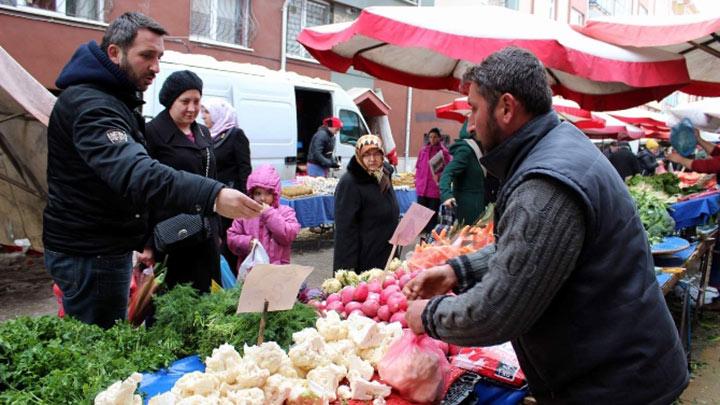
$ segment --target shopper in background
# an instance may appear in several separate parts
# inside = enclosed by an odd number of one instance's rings
[[[632,152],[626,142],[620,143],[616,141],[613,141],[610,146],[611,153],[607,158],[623,180],[640,173],[642,169],[636,156]]]
[[[641,170],[641,174],[644,176],[649,176],[654,175],[659,165],[658,160],[661,158],[658,156],[659,150],[659,143],[653,139],[649,139],[646,143],[644,148],[643,148],[638,152],[637,157]]]
[[[474,224],[482,214],[486,206],[485,195],[485,173],[480,163],[481,151],[473,132],[467,132],[467,122],[461,130],[459,137],[449,149],[453,159],[445,168],[442,173],[439,184],[440,194],[440,199],[445,206],[456,210],[456,217],[458,222],[467,225]]]
[[[217,179],[230,187],[247,194],[246,189],[247,180],[252,170],[251,163],[251,154],[248,139],[242,129],[238,127],[236,111],[226,100],[215,98],[203,99],[201,113],[206,126],[210,129],[216,161],[217,171]],[[228,262],[231,269],[235,269],[237,264],[237,257],[227,248],[227,229],[232,225],[232,219],[221,218],[221,228],[219,232],[222,240],[221,252]]]
[[[330,168],[339,168],[340,166],[333,155],[336,141],[335,136],[339,133],[343,125],[342,121],[336,117],[330,117],[323,120],[323,124],[313,136],[311,140],[308,153],[307,172],[309,176],[320,177],[327,177]]]
[[[340,179],[335,191],[335,234],[333,270],[350,269],[360,272],[373,268],[384,268],[392,249],[389,241],[399,221],[399,207],[391,181],[393,169],[384,159],[384,151],[380,137],[373,135],[365,135],[359,138],[355,146],[355,154],[347,165],[347,171]]]
[[[415,186],[418,203],[432,210],[436,213],[424,228],[423,232],[428,233],[435,228],[437,221],[437,213],[440,206],[440,192],[438,184],[439,178],[445,167],[453,158],[441,140],[441,134],[439,128],[432,128],[428,133],[428,142],[421,150],[417,159],[415,169]]]
[[[213,179],[217,178],[216,158],[213,151],[213,145],[209,129],[196,121],[201,109],[202,81],[196,74],[188,70],[173,72],[163,84],[159,94],[159,101],[166,108],[147,124],[148,153],[160,162],[175,169]],[[168,252],[155,252],[159,261],[167,255],[167,272],[165,281],[169,287],[182,283],[189,283],[200,292],[209,292],[213,280],[220,284],[220,217],[215,214],[208,214],[209,233],[207,238],[192,246],[175,249]],[[153,211],[153,219],[158,222],[172,217],[176,215],[171,211],[160,208]]]
[[[280,204],[281,188],[280,176],[272,165],[262,165],[253,171],[247,181],[247,189],[252,198],[263,206],[262,214],[258,218],[234,220],[227,232],[228,248],[242,260],[250,251],[254,241],[259,241],[266,251],[272,264],[289,264],[292,244],[301,229],[293,208]]]

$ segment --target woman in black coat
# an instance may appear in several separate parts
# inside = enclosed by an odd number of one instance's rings
[[[179,71],[170,75],[162,86],[159,96],[160,103],[167,108],[146,125],[146,133],[149,155],[160,162],[175,169],[213,178],[217,175],[216,162],[209,130],[195,121],[200,112],[200,100],[202,93],[202,80],[191,71]],[[220,284],[219,253],[219,216],[215,215],[210,219],[210,237],[194,246],[168,252],[166,282],[169,287],[182,283],[191,283],[194,288],[202,292],[210,291],[211,279]],[[152,214],[156,223],[175,215],[157,208]],[[159,263],[163,260],[162,254],[156,251]]]
[[[357,140],[355,154],[348,163],[347,171],[340,180],[335,191],[335,236],[333,269],[352,269],[358,273],[373,268],[384,268],[392,249],[389,241],[399,221],[399,206],[391,183],[392,167],[384,162],[384,152],[380,138],[374,135],[364,135]]]
[[[201,111],[202,117],[211,134],[217,165],[217,179],[230,187],[247,194],[246,185],[248,177],[252,170],[249,142],[243,130],[237,127],[237,117],[235,109],[225,100],[213,98],[203,101]],[[227,230],[232,224],[232,219],[221,217],[221,227],[219,233],[222,240],[221,252],[228,262],[231,270],[235,273],[237,266],[237,257],[227,247]]]

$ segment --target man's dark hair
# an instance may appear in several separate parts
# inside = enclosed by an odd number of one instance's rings
[[[434,127],[428,131],[428,137],[431,133],[435,133],[439,136],[441,136],[440,128]]]
[[[488,101],[490,111],[495,108],[502,94],[509,93],[519,100],[527,112],[534,116],[547,113],[552,107],[552,94],[547,79],[544,67],[537,57],[528,51],[515,47],[507,47],[488,56],[483,62],[467,70],[463,77],[463,85],[475,83],[482,97]]]
[[[126,12],[111,22],[106,30],[101,43],[101,49],[106,53],[110,44],[117,44],[124,52],[132,45],[140,29],[147,29],[158,35],[167,35],[167,31],[155,20],[143,14],[135,12]]]

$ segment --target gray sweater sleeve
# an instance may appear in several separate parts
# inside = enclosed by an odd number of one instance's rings
[[[502,236],[493,248],[487,248],[474,254],[459,258],[451,263],[458,277],[458,296],[439,296],[431,299],[422,315],[423,325],[431,337],[462,346],[484,346],[502,343],[518,337],[530,329],[545,310],[575,267],[585,237],[585,221],[581,204],[570,190],[556,181],[546,178],[533,178],[519,185],[510,197],[505,211],[497,227]]]

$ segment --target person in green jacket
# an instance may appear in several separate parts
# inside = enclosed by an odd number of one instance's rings
[[[453,159],[445,168],[442,174],[439,185],[441,197],[444,205],[448,207],[455,207],[457,219],[459,223],[470,225],[476,222],[483,212],[486,205],[484,189],[485,174],[479,162],[478,155],[480,151],[479,146],[473,135],[466,130],[467,126],[467,120],[461,129],[459,137],[450,148]],[[477,146],[477,154],[469,142],[471,142]]]

